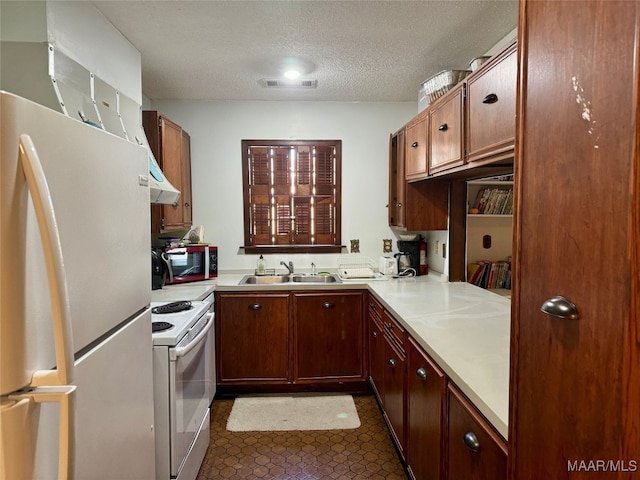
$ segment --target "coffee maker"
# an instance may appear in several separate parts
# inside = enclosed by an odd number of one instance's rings
[[[399,273],[410,268],[414,270],[416,276],[428,274],[428,266],[426,260],[426,242],[421,240],[415,241],[403,241],[399,240],[397,243],[398,249],[400,253],[396,255],[398,259],[398,271]]]

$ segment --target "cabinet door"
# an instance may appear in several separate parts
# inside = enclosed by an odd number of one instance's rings
[[[379,403],[383,405],[384,383],[384,372],[386,360],[385,346],[380,317],[383,308],[373,299],[369,296],[369,380],[374,393],[377,395]]]
[[[499,56],[493,59],[474,75],[467,79],[468,116],[467,129],[467,140],[468,162],[486,161],[499,159],[513,156],[515,135],[515,112],[517,69],[516,45],[514,44]]]
[[[290,381],[289,366],[289,292],[281,294],[219,294],[216,300],[216,336],[217,376],[219,384],[281,383]]]
[[[449,406],[448,419],[448,480],[493,480],[506,479],[507,473],[507,461],[506,444],[469,402],[455,387],[449,384],[448,393]]]
[[[294,360],[294,376],[296,383],[307,381],[347,379],[365,380],[364,349],[363,292],[329,293],[315,293],[294,293],[294,335],[295,341]]]
[[[407,390],[407,451],[406,455],[408,467],[414,479],[419,480],[437,480],[441,479],[442,429],[442,407],[444,403],[446,394],[446,377],[442,372],[410,338],[408,355]]]
[[[404,457],[405,435],[405,390],[406,368],[406,357],[403,351],[399,349],[387,335],[385,335],[385,358],[386,362],[384,374],[384,405],[385,415],[391,428],[391,432],[402,456]]]
[[[192,225],[191,196],[190,137],[182,128],[161,114],[157,111],[143,111],[142,115],[143,125],[150,147],[162,171],[171,184],[182,193],[176,203],[172,205],[151,204],[151,233],[158,233],[164,231],[188,228]]]
[[[179,189],[182,187],[182,129],[177,125],[165,117],[160,116],[159,121],[162,163],[161,167],[164,174],[172,185]],[[169,230],[183,228],[183,218],[182,197],[180,197],[175,205],[163,205],[164,229]]]
[[[575,471],[577,467],[604,459],[609,468],[630,468],[630,461],[637,462],[640,449],[640,369],[638,325],[640,306],[640,257],[638,237],[640,230],[640,164],[638,153],[638,67],[640,2],[604,1],[581,2],[578,16],[573,2],[528,1],[521,5],[519,45],[524,49],[520,100],[516,181],[517,200],[512,332],[511,415],[509,422],[510,478],[520,480],[548,478],[633,478],[639,473]],[[541,306],[558,295],[566,298],[576,307],[578,319],[564,317],[554,307],[561,299],[555,299],[541,311]]]
[[[182,151],[181,155],[182,171],[182,180],[180,201],[183,209],[182,217],[184,228],[192,226],[192,195],[191,172],[191,161],[190,138],[189,134],[182,129],[182,139],[181,143]]]
[[[429,132],[429,174],[435,173],[464,163],[463,123],[463,115],[464,101],[463,94],[464,82],[453,89],[435,103],[430,109]]]
[[[427,141],[428,135],[427,131],[428,113],[426,109],[413,119],[406,127],[405,168],[405,178],[409,181],[424,178],[428,175],[427,153]]]
[[[388,222],[389,226],[403,227],[405,222],[404,208],[405,198],[405,176],[404,172],[405,164],[405,131],[404,128],[390,136],[389,155],[389,187],[388,210]]]

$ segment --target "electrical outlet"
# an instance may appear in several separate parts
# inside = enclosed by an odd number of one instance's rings
[[[445,258],[446,258],[446,245],[444,242],[442,245],[442,257]]]

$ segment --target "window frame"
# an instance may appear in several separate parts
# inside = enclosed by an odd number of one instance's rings
[[[244,233],[244,253],[341,253],[345,247],[341,244],[341,213],[342,201],[341,197],[342,155],[342,140],[284,140],[242,140],[242,161]],[[333,237],[333,243],[294,243],[260,244],[253,241],[253,228],[252,208],[254,204],[251,197],[253,185],[251,183],[251,149],[275,147],[280,149],[284,147],[295,148],[298,153],[301,148],[314,146],[323,148],[332,147],[336,149],[333,157],[334,165],[333,191],[330,203],[333,209],[334,220],[333,225],[334,231],[329,234]],[[322,198],[326,201],[328,197],[314,194],[306,195],[285,194],[284,197],[297,197]],[[277,197],[282,196],[270,188],[269,197],[270,204]],[[270,180],[270,185],[276,187],[275,177]],[[290,233],[289,241],[296,236],[296,233]],[[284,184],[279,184],[282,189]],[[296,218],[294,213],[291,218]]]

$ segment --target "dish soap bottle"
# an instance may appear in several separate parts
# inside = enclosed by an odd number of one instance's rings
[[[256,271],[257,275],[265,275],[266,272],[265,261],[262,254],[260,256],[257,262],[257,269]]]

